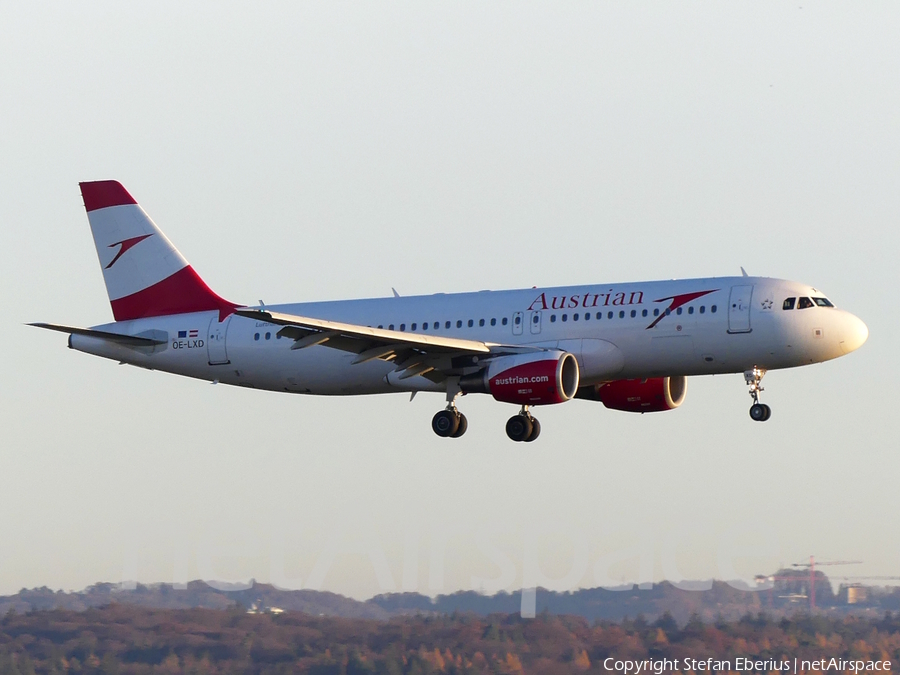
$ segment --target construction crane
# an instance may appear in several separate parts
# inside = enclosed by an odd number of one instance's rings
[[[814,556],[811,555],[808,563],[793,563],[791,567],[805,568],[809,568],[809,598],[810,612],[812,613],[816,610],[815,593],[815,573],[816,565],[823,566],[846,565],[862,564],[862,561],[834,561],[816,562]]]

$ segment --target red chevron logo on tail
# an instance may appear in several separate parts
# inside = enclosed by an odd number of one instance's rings
[[[108,247],[112,248],[116,246],[121,246],[120,250],[105,268],[108,269],[112,267],[125,252],[145,239],[153,235],[153,233],[141,235],[120,241],[109,245]]]

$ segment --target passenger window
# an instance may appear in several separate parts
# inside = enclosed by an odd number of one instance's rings
[[[575,313],[573,316],[573,321],[578,321],[579,319],[579,313]]]
[[[809,298],[805,297],[800,297],[798,304],[798,309],[804,309],[814,307],[813,302]]]
[[[265,337],[266,340],[270,340],[271,338],[271,334],[270,332],[266,332]]]
[[[796,299],[795,297],[791,297],[784,300],[783,305],[783,310],[793,310],[795,306]]]
[[[607,315],[608,320],[609,319],[612,319],[614,315],[615,314],[611,311],[609,311]]]
[[[556,315],[554,314],[552,314],[550,318],[551,323],[555,323],[556,321]]]
[[[507,317],[503,317],[502,320],[502,325],[507,325],[508,321]]]
[[[260,339],[260,335],[259,333],[255,333],[254,336],[254,340],[257,341]]]
[[[417,323],[413,323],[412,325],[411,323],[411,330],[414,331],[415,331],[417,327]]]
[[[482,327],[485,325],[485,321],[483,318],[479,320],[479,326]]]
[[[496,326],[496,318],[491,318],[490,325],[492,326]]]
[[[827,299],[823,297],[814,297],[813,300],[815,304],[821,307],[833,307],[834,305]]]
[[[635,318],[637,313],[636,310],[631,310],[630,314],[631,318]]]
[[[403,324],[400,324],[400,331],[405,331],[406,326],[404,322]]]
[[[653,313],[654,317],[655,317],[659,316],[659,312],[660,312],[659,308],[655,308],[653,311]]]
[[[681,315],[683,313],[683,309],[682,307],[678,307],[676,311],[677,315]]]
[[[705,312],[705,306],[700,306],[699,314],[704,314]]]
[[[428,330],[429,323],[428,322],[424,322],[422,325],[422,329],[424,330]]]
[[[692,306],[688,308],[688,314],[693,314],[694,312],[694,307]]]
[[[394,324],[390,324],[388,328],[390,329],[388,330],[394,330]]]
[[[474,320],[473,319],[469,319],[467,324],[469,328],[473,327],[474,324]]]
[[[457,320],[456,325],[457,328],[461,328],[462,326],[462,320]]]
[[[642,315],[643,317],[647,317],[648,315],[648,311],[649,310],[646,309],[642,310]]]
[[[563,315],[562,313],[561,320],[564,322],[566,322],[568,318],[568,315],[564,313]]]
[[[585,313],[584,318],[585,321],[590,320],[591,316],[590,313]]]
[[[596,315],[596,319],[598,320],[602,319],[602,312],[597,312]]]
[[[378,325],[378,329],[383,329],[383,325],[379,324],[381,325]]]
[[[450,329],[451,325],[451,323],[450,321],[446,321],[445,324],[445,329]]]
[[[620,310],[619,314],[619,318],[623,318],[625,317],[625,313],[624,310]]]
[[[716,305],[712,305],[710,309],[711,313],[716,313],[717,311],[717,307]]]

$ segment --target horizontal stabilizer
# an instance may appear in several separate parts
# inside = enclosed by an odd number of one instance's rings
[[[166,344],[168,340],[162,340],[153,338],[120,334],[111,332],[45,323],[29,323],[28,325],[70,334],[92,337],[106,340],[129,346],[133,346],[150,347],[158,345]]]

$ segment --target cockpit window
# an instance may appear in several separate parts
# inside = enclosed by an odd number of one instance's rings
[[[810,308],[814,306],[812,300],[806,297],[799,297],[798,309],[803,309]]]
[[[790,310],[794,309],[795,305],[796,299],[795,297],[791,297],[784,300],[783,306],[783,310]]]
[[[822,307],[835,307],[827,298],[821,297],[814,297],[813,300],[817,306]]]

